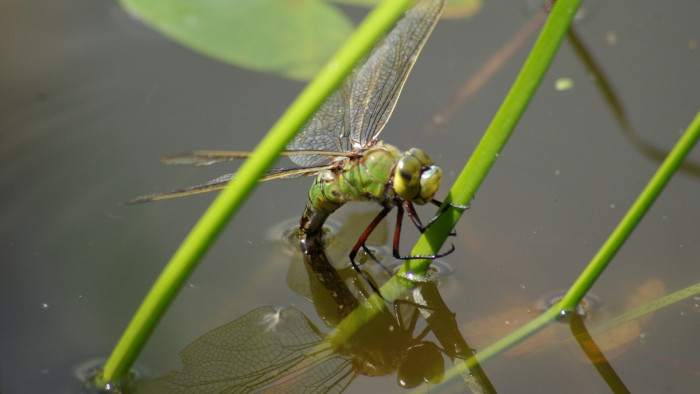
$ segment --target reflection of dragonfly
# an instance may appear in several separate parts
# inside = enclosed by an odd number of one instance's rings
[[[232,322],[211,331],[193,342],[180,352],[184,367],[161,378],[141,383],[137,392],[217,393],[230,392],[310,392],[339,393],[346,389],[358,375],[373,376],[384,376],[396,371],[397,381],[401,387],[410,388],[425,383],[434,384],[441,381],[445,368],[443,354],[456,361],[474,355],[460,334],[454,314],[446,306],[433,282],[422,282],[411,293],[411,302],[408,298],[394,304],[394,311],[384,308],[343,343],[323,334],[301,311],[293,307],[275,308],[268,306],[259,307]],[[337,292],[349,294],[353,301],[344,307],[350,311],[369,296],[352,270],[343,270],[350,278],[319,276],[316,268],[329,265],[324,248],[309,258],[316,261],[306,267],[314,267],[306,286],[322,285],[330,293]],[[481,369],[477,366],[465,378],[468,387],[474,392],[490,393],[495,391]],[[317,311],[327,325],[336,326],[335,309],[320,300],[321,293],[310,289],[294,289],[304,294],[311,290]],[[418,319],[422,314],[427,324],[418,334]],[[432,330],[440,346],[426,337]]]
[[[309,199],[300,224],[302,231],[309,236],[320,235],[324,223],[330,214],[348,201],[376,201],[384,208],[367,228],[350,253],[350,260],[356,268],[354,258],[370,234],[378,223],[396,206],[398,211],[394,242],[394,256],[400,258],[397,247],[404,209],[420,231],[424,229],[412,204],[438,203],[432,199],[441,181],[441,171],[424,152],[416,148],[403,152],[377,138],[391,115],[406,79],[423,46],[434,27],[444,5],[445,0],[420,0],[373,51],[365,63],[354,71],[336,92],[332,94],[288,146],[290,150],[282,153],[300,167],[271,170],[262,180],[318,175],[309,193]],[[191,153],[164,157],[165,163],[208,165],[246,157],[246,152],[198,151]],[[190,195],[224,188],[234,174],[228,174],[204,184],[168,193],[138,198],[130,202],[143,202]]]
[[[148,383],[150,390],[189,393],[230,392],[343,392],[357,375],[382,376],[397,371],[397,382],[406,389],[424,383],[439,383],[445,370],[442,352],[446,351],[451,358],[463,356],[450,353],[455,348],[443,350],[434,343],[425,339],[431,328],[427,327],[414,336],[419,314],[416,306],[396,303],[395,314],[385,309],[353,335],[348,343],[335,345],[332,337],[327,337],[299,310],[293,307],[277,309],[269,306],[259,307],[230,323],[209,332],[189,345],[180,353],[184,366],[182,370]],[[412,312],[404,318],[401,312]],[[448,311],[442,315],[455,316]]]
[[[184,366],[181,371],[173,372],[160,380],[170,392],[342,392],[359,373],[370,376],[386,375],[400,366],[429,368],[427,379],[435,380],[440,378],[444,369],[444,362],[437,347],[431,342],[423,341],[421,337],[413,338],[408,328],[395,329],[391,333],[388,326],[377,332],[374,323],[366,327],[375,330],[355,339],[356,344],[344,344],[341,349],[334,349],[330,339],[324,339],[323,333],[299,310],[293,307],[278,309],[264,305],[228,324],[211,331],[190,344],[180,353]],[[425,358],[426,353],[437,354],[438,364],[429,364]],[[380,344],[383,350],[392,345],[398,354],[387,354],[377,349]],[[399,369],[399,379],[404,379]]]
[[[455,316],[443,301],[434,282],[420,282],[405,298],[394,303],[393,314],[389,308],[378,309],[376,315],[341,343],[336,337],[324,335],[301,311],[293,307],[277,308],[266,306],[255,309],[234,321],[211,331],[189,345],[180,353],[184,366],[181,370],[152,381],[140,383],[137,392],[207,393],[212,392],[312,392],[335,393],[345,390],[358,375],[383,376],[395,372],[399,386],[410,388],[424,383],[435,384],[442,379],[445,367],[443,354],[457,362],[474,354],[462,337]],[[331,265],[320,236],[311,237],[311,249],[304,255],[303,274],[293,262],[289,272],[296,277],[290,284],[295,292],[312,300],[318,314],[327,326],[333,327],[370,296],[356,272],[350,268],[335,271]],[[487,377],[477,365],[466,373],[462,373],[468,388],[478,393],[496,393]],[[384,271],[379,270],[373,280],[384,281],[390,278]],[[425,327],[419,327],[419,316],[425,319]],[[427,338],[432,331],[437,341]]]

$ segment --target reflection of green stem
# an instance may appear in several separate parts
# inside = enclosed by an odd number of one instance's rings
[[[575,53],[586,68],[587,72],[593,75],[595,81],[595,85],[599,90],[612,113],[615,117],[624,135],[641,153],[650,158],[655,162],[660,163],[668,154],[665,149],[658,147],[644,139],[635,129],[632,125],[623,106],[613,88],[611,83],[574,29],[571,28],[567,37],[573,48]],[[685,161],[680,168],[688,173],[696,176],[700,176],[700,165],[691,161]]]
[[[631,393],[604,355],[588,331],[583,321],[583,317],[578,314],[571,314],[570,327],[572,333],[582,350],[601,377],[606,383],[613,393]]]
[[[236,176],[216,199],[188,235],[152,287],[110,356],[102,372],[95,383],[102,387],[113,382],[118,382],[124,378],[158,322],[182,285],[229,219],[237,210],[255,186],[257,181],[269,167],[295,133],[342,81],[344,77],[403,13],[413,0],[392,0],[383,2],[371,12],[339,51],[292,104],[257,147],[250,158],[241,167]]]

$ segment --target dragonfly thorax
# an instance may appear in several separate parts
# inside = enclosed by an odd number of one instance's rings
[[[310,190],[306,209],[301,221],[301,228],[308,233],[320,232],[323,224],[328,216],[344,204],[351,201],[375,201],[386,208],[407,201],[420,205],[432,201],[441,181],[441,171],[422,150],[414,148],[404,152],[391,145],[378,141],[354,156],[343,158],[336,168],[320,172]]]

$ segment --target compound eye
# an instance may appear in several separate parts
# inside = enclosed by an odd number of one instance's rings
[[[409,155],[414,157],[419,160],[422,166],[427,166],[432,165],[432,161],[431,160],[425,152],[420,149],[416,148],[411,148],[408,152]]]
[[[420,182],[420,198],[425,202],[431,201],[438,189],[441,183],[441,169],[436,166],[431,166],[426,170],[421,173]]]
[[[418,196],[421,188],[421,171],[422,165],[418,158],[411,155],[407,155],[398,160],[394,175],[394,190],[402,199],[411,200]]]

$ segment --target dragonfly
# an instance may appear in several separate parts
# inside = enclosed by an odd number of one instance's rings
[[[412,313],[408,325],[404,326],[389,312],[364,327],[350,342],[338,347],[297,308],[290,306],[283,308],[261,306],[234,321],[209,332],[193,342],[179,353],[185,367],[146,384],[165,392],[180,393],[242,392],[339,393],[345,390],[358,375],[381,376],[396,372],[398,384],[409,389],[424,383],[440,383],[444,373],[443,351],[434,343],[425,339],[428,330],[414,335],[418,313]]]
[[[393,245],[393,256],[399,259],[438,258],[454,251],[454,246],[447,253],[427,256],[400,256],[399,241],[404,210],[421,233],[427,228],[419,219],[414,206],[427,204],[442,205],[434,198],[442,179],[442,172],[421,149],[413,148],[405,152],[378,139],[393,111],[406,80],[426,41],[436,25],[446,0],[419,0],[373,50],[365,62],[353,71],[304,126],[283,152],[297,167],[270,170],[261,180],[315,176],[300,223],[302,240],[322,235],[324,224],[328,217],[346,203],[353,201],[375,201],[383,208],[357,241],[349,255],[353,268],[361,272],[354,260],[361,248],[372,256],[365,243],[371,233],[393,208],[397,208],[397,216]],[[196,151],[188,153],[171,155],[163,158],[164,163],[205,166],[248,157],[250,153],[230,151]],[[140,197],[129,202],[134,203],[167,199],[223,189],[236,173],[225,175],[203,184],[171,192]]]

